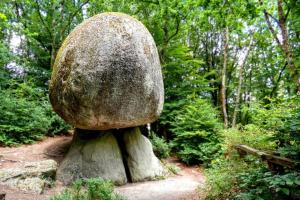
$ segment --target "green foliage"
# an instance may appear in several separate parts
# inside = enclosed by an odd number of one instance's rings
[[[1,68],[7,64],[10,60],[11,55],[7,46],[8,45],[3,44],[5,43],[0,42],[0,66]]]
[[[161,159],[162,158],[168,158],[170,154],[171,148],[170,146],[165,139],[162,138],[157,136],[153,131],[150,136],[150,140],[152,144],[153,148],[153,150],[156,156]]]
[[[278,151],[283,155],[293,159],[299,163],[300,163],[300,100],[298,96],[289,99],[288,103],[290,110],[289,114],[285,117],[284,122],[284,123],[280,128],[276,135],[276,139],[277,138],[279,142],[278,143],[279,148]]]
[[[250,169],[255,169],[261,166],[261,163],[253,157],[245,157],[249,161],[247,163],[240,159],[236,153],[232,153],[229,157],[220,157],[212,161],[211,167],[205,170],[205,174],[207,178],[205,192],[207,193],[206,198],[210,200],[223,199],[233,199],[238,191],[238,187],[239,183],[237,180],[238,175]]]
[[[251,160],[247,163],[239,159],[231,159],[227,160],[217,161],[211,169],[207,170],[206,174],[208,178],[207,182],[209,186],[207,189],[207,199],[224,199],[222,198],[245,200],[254,200],[258,199],[262,200],[275,199],[273,200],[290,199],[296,199],[300,197],[300,172],[291,172],[281,175],[277,174],[273,174],[258,161],[256,163]]]
[[[56,134],[68,128],[68,126],[52,111],[50,106],[49,101],[45,100],[38,101],[32,101],[22,98],[17,99],[10,95],[5,93],[1,93],[0,100],[2,103],[0,106],[0,110],[2,110],[0,121],[0,144],[9,145],[20,143],[30,143],[36,140],[41,139],[44,135],[51,134]]]
[[[42,89],[37,87],[32,83],[23,82],[21,83],[9,84],[8,88],[0,90],[0,102],[1,100],[0,108],[1,112],[0,121],[0,144],[5,145],[12,145],[20,143],[30,143],[41,138],[45,135],[50,135],[59,133],[70,127],[64,123],[65,122],[53,112],[48,98],[44,97],[45,93]]]
[[[292,97],[283,101],[281,100],[273,101],[265,107],[259,106],[251,110],[251,122],[254,123],[243,126],[238,129],[228,129],[221,132],[224,138],[224,143],[222,144],[226,157],[222,156],[212,161],[211,168],[207,169],[206,172],[208,179],[207,183],[208,199],[215,199],[222,198],[250,200],[259,199],[295,199],[299,198],[300,185],[300,173],[296,170],[286,170],[281,174],[273,174],[266,169],[266,164],[254,157],[248,156],[244,159],[239,158],[236,151],[233,146],[237,144],[245,144],[260,150],[277,152],[284,156],[290,157],[299,163],[299,121],[300,123],[299,114],[300,109],[299,98]]]
[[[244,112],[248,114],[249,118],[249,122],[255,124],[256,127],[262,127],[258,129],[263,130],[263,131],[258,137],[266,137],[270,141],[277,144],[276,149],[284,156],[292,158],[296,160],[300,160],[300,108],[300,100],[298,96],[292,96],[289,98],[281,99],[279,98],[270,100],[270,103],[265,105],[256,103],[251,104],[249,108],[244,108]]]
[[[243,107],[243,108],[242,112],[246,115],[248,115],[248,123],[254,124],[258,126],[267,130],[278,131],[285,123],[286,118],[290,116],[291,113],[297,105],[297,103],[291,101],[291,99],[283,99],[277,98],[275,99],[265,99],[269,103],[259,102],[253,102],[248,106]]]
[[[220,137],[219,132],[221,125],[219,121],[217,112],[207,100],[201,99],[197,99],[191,102],[176,113],[177,114],[173,122],[171,122],[172,130],[175,134],[175,138],[172,142],[173,146],[177,152],[178,156],[185,162],[189,164],[202,163],[208,164],[212,160],[221,153]]]
[[[125,200],[125,198],[114,192],[114,186],[112,182],[97,178],[93,178],[89,179],[85,179],[76,181],[70,188],[66,189],[60,194],[54,196],[49,199],[50,200],[97,200],[95,199],[104,200]]]
[[[239,190],[241,191],[237,196],[236,194],[236,199],[243,200],[254,200],[258,199],[262,200],[267,199],[277,200],[288,199],[296,199],[300,198],[300,172],[293,172],[287,173],[283,175],[273,174],[265,169],[257,169],[255,170],[246,172],[238,174],[237,180],[239,183]]]
[[[240,128],[242,130],[234,129],[229,129],[221,131],[221,134],[223,138],[222,148],[225,154],[218,157],[211,162],[210,168],[206,169],[205,173],[207,176],[207,185],[206,189],[208,194],[207,199],[213,199],[226,198],[233,199],[239,190],[239,184],[238,179],[239,174],[243,173],[248,172],[254,169],[258,169],[263,166],[260,160],[252,156],[247,156],[244,160],[239,158],[239,156],[234,148],[234,145],[241,144],[245,144],[256,148],[263,149],[265,148],[270,149],[274,149],[274,143],[269,139],[273,136],[265,135],[266,131],[254,125],[249,125]]]
[[[265,2],[261,6],[255,0],[243,1],[233,1],[213,0],[209,1],[179,0],[164,1],[158,0],[136,1],[111,0],[41,1],[1,0],[0,7],[0,144],[10,145],[22,142],[28,143],[40,138],[46,134],[54,134],[66,128],[64,123],[51,109],[47,95],[47,82],[50,76],[50,69],[61,43],[74,27],[86,18],[102,12],[113,11],[128,13],[144,23],[154,38],[161,61],[165,88],[165,102],[163,112],[154,129],[157,134],[167,136],[172,142],[174,149],[182,160],[190,164],[197,163],[208,164],[207,174],[210,198],[215,199],[223,197],[233,199],[271,198],[265,194],[270,193],[279,198],[288,199],[294,192],[295,188],[273,182],[272,179],[283,179],[287,185],[292,181],[286,181],[292,177],[299,177],[291,171],[281,175],[271,175],[266,172],[261,162],[251,156],[243,160],[239,159],[232,147],[236,144],[244,144],[263,150],[277,151],[281,155],[300,161],[300,97],[295,95],[295,77],[291,78],[299,68],[300,64],[299,32],[300,28],[299,1],[295,0],[282,1],[285,19],[282,25],[286,26],[288,38],[279,41],[286,41],[291,53],[283,52],[283,44],[279,45],[270,31],[263,14],[264,8],[269,14],[275,34],[283,32],[277,24],[279,14],[278,1]],[[229,27],[229,45],[226,74],[226,104],[230,120],[236,104],[237,87],[239,82],[238,71],[245,44],[249,42],[250,32],[254,31],[252,48],[241,73],[242,83],[237,122],[243,124],[234,129],[222,130],[219,120],[220,100],[220,91],[224,59],[224,28]],[[13,78],[4,66],[12,61],[24,64],[27,76],[21,79]],[[155,152],[160,156],[167,157],[170,148],[159,136],[153,136],[152,140]],[[9,44],[14,35],[21,38],[21,43],[14,53],[10,52]],[[71,199],[73,194],[68,190],[63,193],[66,199]],[[221,157],[222,152],[227,157]],[[293,180],[294,185],[298,184]]]
[[[224,143],[222,145],[228,150],[233,150],[234,145],[243,144],[250,146],[257,149],[270,150],[275,150],[276,145],[276,141],[275,136],[276,132],[268,131],[256,125],[252,124],[248,124],[248,125],[241,127],[238,129],[232,128],[223,130],[221,133],[224,139]]]

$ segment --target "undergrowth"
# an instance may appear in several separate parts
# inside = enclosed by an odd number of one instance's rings
[[[300,100],[297,98],[291,98],[285,101],[278,100],[263,107],[255,105],[247,108],[248,121],[252,124],[241,125],[235,129],[229,129],[222,131],[223,142],[222,147],[224,154],[213,160],[211,166],[205,170],[207,181],[206,190],[207,198],[213,200],[220,199],[257,200],[281,200],[285,199],[294,200],[300,199],[300,172],[298,167],[300,159],[300,131]],[[240,158],[237,152],[233,147],[238,144],[244,144],[257,149],[277,154],[295,160],[295,168],[290,169],[286,168],[282,171],[275,171],[271,172],[266,163],[253,156],[247,156],[244,158]]]
[[[62,192],[61,193],[50,198],[49,200],[125,200],[125,198],[115,192],[114,191],[114,186],[112,182],[103,180],[104,179],[96,178],[93,178],[89,179],[85,179],[76,181],[70,188],[66,189]]]

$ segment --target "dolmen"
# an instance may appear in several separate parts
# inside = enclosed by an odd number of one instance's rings
[[[153,38],[145,26],[136,19],[125,14],[109,12],[96,15],[84,21],[75,28],[64,41],[58,52],[53,68],[49,89],[50,101],[55,112],[75,129],[71,146],[69,150],[57,171],[57,179],[68,185],[77,179],[97,177],[112,180],[115,184],[120,185],[130,182],[153,180],[163,176],[164,170],[158,158],[154,155],[151,143],[148,138],[142,135],[139,127],[157,120],[163,108],[164,92],[161,68],[157,49]]]

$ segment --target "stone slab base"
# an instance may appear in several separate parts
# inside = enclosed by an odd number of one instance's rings
[[[78,179],[85,178],[91,178],[100,177],[104,179],[111,180],[117,185],[122,185],[128,182],[134,182],[150,180],[154,180],[164,175],[164,170],[160,162],[153,152],[152,146],[149,140],[141,134],[139,128],[135,127],[136,128],[120,129],[101,131],[76,129],[74,135],[72,144],[62,163],[60,165],[57,172],[57,179],[61,181],[66,185],[70,184]]]

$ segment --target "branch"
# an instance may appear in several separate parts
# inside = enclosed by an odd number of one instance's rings
[[[15,2],[16,11],[17,19],[20,20],[19,6],[17,2]]]
[[[279,24],[279,20],[277,19],[272,15],[266,11],[266,14],[272,18],[277,24]]]
[[[169,37],[166,41],[167,43],[174,37],[179,33],[180,25],[180,20],[178,16],[176,19],[176,29],[175,33],[174,33],[170,36]]]
[[[286,68],[288,64],[288,62],[285,62],[285,63],[281,70],[280,71],[280,72],[274,87],[273,88],[270,94],[271,99],[272,98],[278,86],[278,84],[282,77],[283,73]]]
[[[71,15],[72,16],[68,18],[68,25],[66,26],[65,27],[62,32],[63,34],[65,32],[66,28],[69,28],[73,20],[73,19],[82,8],[82,7],[88,3],[89,3],[90,0],[88,0],[86,1],[80,5],[78,9]]]
[[[41,10],[39,5],[38,0],[35,0],[37,12],[38,12],[38,15],[42,23],[45,27],[47,30],[50,37],[51,39],[52,37],[52,33],[50,29],[45,22],[41,14],[40,10]]]
[[[159,5],[159,1],[153,1],[147,0],[143,0],[140,2],[146,3],[150,3],[154,4]]]
[[[266,9],[263,9],[264,16],[267,23],[268,27],[276,42],[283,51],[283,47],[279,40],[279,38],[278,38],[274,29],[272,26],[272,24],[271,24],[268,12],[267,13]],[[263,6],[263,4],[262,0],[259,0],[260,5]]]
[[[284,17],[285,22],[286,21],[291,9],[288,5],[288,9]]]

